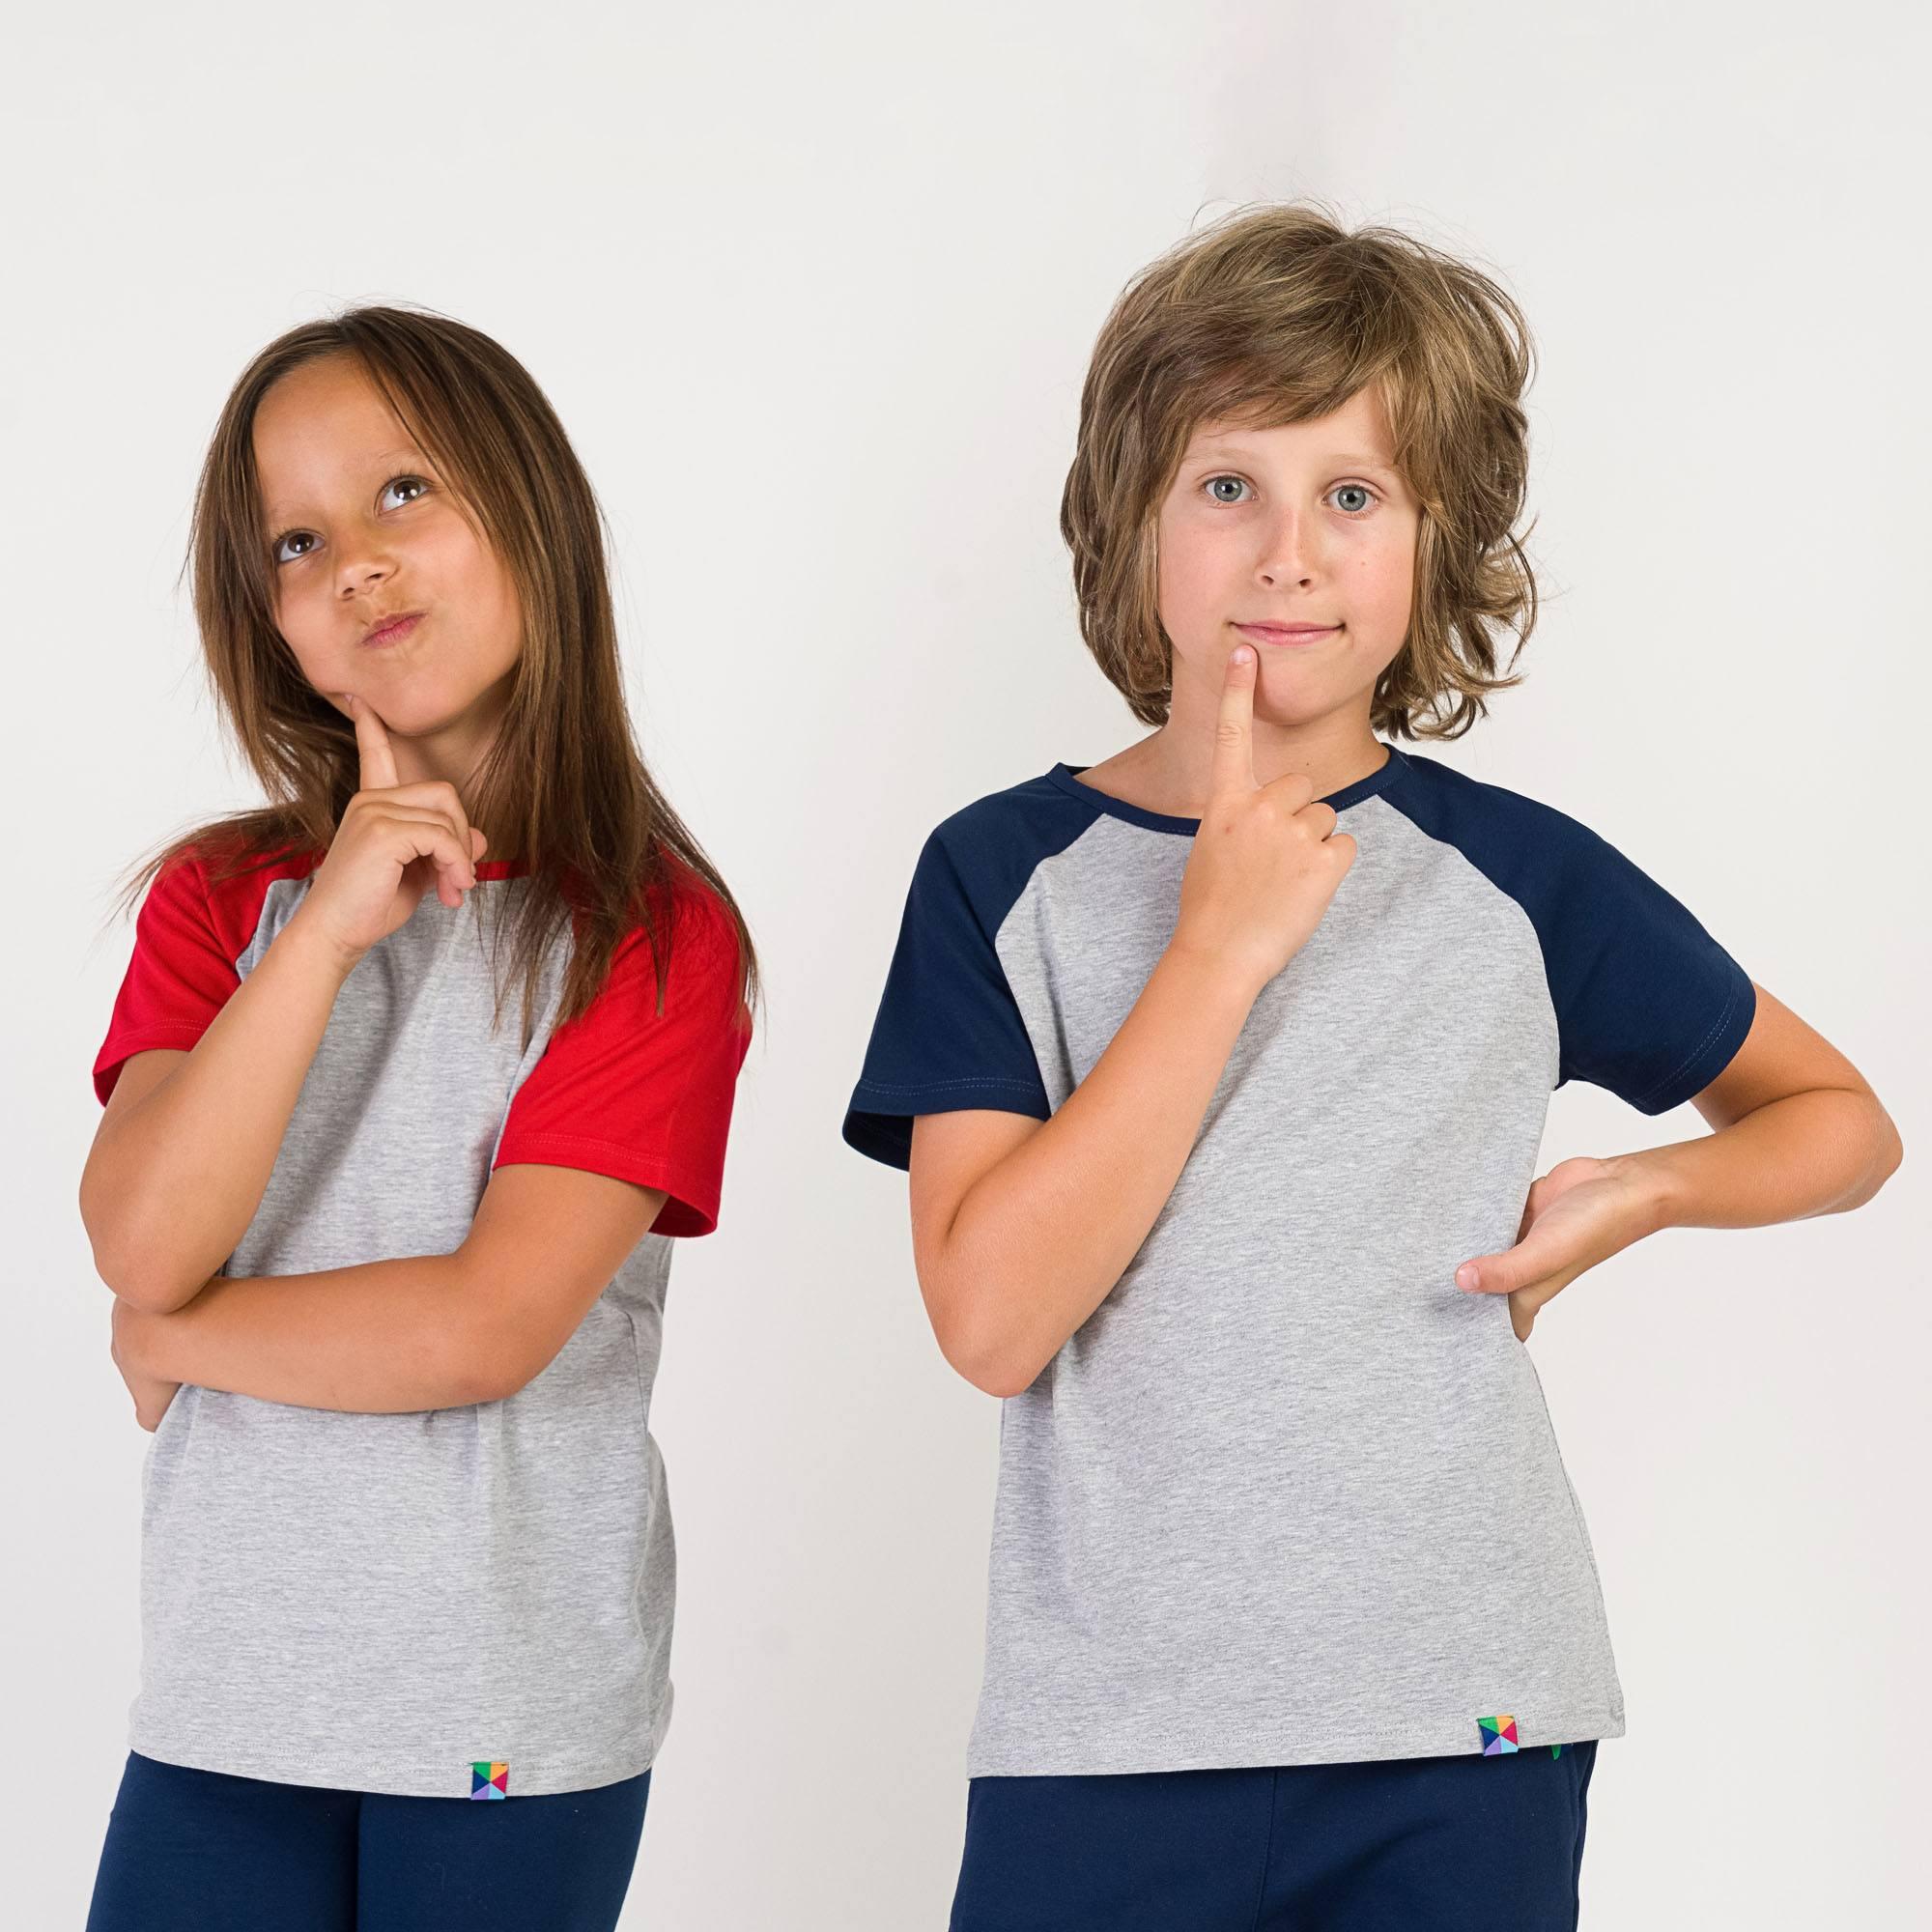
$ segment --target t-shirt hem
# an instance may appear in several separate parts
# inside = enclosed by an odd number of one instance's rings
[[[1016,1739],[969,1747],[967,1776],[1129,1775],[1138,1773],[1349,1763],[1481,1753],[1486,1746],[1477,1721],[1479,1714],[1456,1722],[1380,1732],[1338,1731],[1318,1736],[1263,1730],[1241,1733],[1151,1735],[1098,1746]],[[1621,1710],[1583,1715],[1517,1717],[1519,1749],[1533,1750],[1554,1745],[1618,1738],[1626,1733]]]
[[[472,1764],[485,1761],[488,1752],[439,1757],[437,1768],[427,1768],[423,1760],[384,1760],[307,1747],[293,1749],[266,1748],[262,1741],[181,1736],[130,1727],[128,1748],[139,1755],[177,1766],[295,1786],[346,1790],[378,1795],[469,1799]],[[652,1768],[668,1726],[668,1708],[637,1748],[589,1756],[528,1757],[513,1752],[500,1761],[509,1764],[508,1797],[548,1795],[597,1788],[632,1778]]]
[[[141,1026],[131,1026],[110,1036],[102,1044],[92,1072],[97,1096],[104,1106],[113,1083],[106,1076],[117,1073],[120,1066],[136,1053],[156,1049],[192,1051],[212,1022],[213,1015],[207,1020],[181,1022],[156,1022]]]
[[[591,1137],[533,1131],[506,1132],[493,1161],[493,1169],[523,1164],[560,1166],[597,1173],[667,1194],[667,1201],[652,1228],[658,1234],[690,1238],[715,1232],[719,1203],[696,1169],[683,1165],[668,1152],[640,1150]]]
[[[1672,1072],[1668,1078],[1632,1102],[1640,1112],[1650,1115],[1665,1112],[1692,1098],[1720,1074],[1742,1047],[1755,1016],[1755,986],[1740,969],[1735,977],[1723,1009],[1689,1060]]]

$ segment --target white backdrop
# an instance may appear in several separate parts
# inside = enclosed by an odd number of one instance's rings
[[[1925,488],[1923,18],[1893,7],[1281,5],[991,0],[954,17],[904,4],[705,9],[132,7],[12,27],[0,173],[7,185],[4,528],[11,693],[7,1357],[1,1918],[24,1928],[80,1925],[137,1681],[138,1431],[107,1355],[107,1312],[73,1201],[97,1110],[87,1078],[131,936],[101,920],[119,869],[164,832],[251,796],[222,747],[176,579],[203,441],[240,365],[284,326],[356,298],[421,300],[497,334],[557,403],[614,525],[633,698],[648,756],[744,899],[770,972],[771,1009],[741,1087],[720,1233],[679,1252],[653,1424],[668,1456],[681,1554],[676,1698],[624,1925],[680,1932],[920,1932],[945,1923],[964,1817],[963,1746],[977,1688],[998,1406],[950,1375],[926,1330],[910,1264],[904,1182],[838,1138],[917,848],[948,810],[1062,759],[1092,763],[1139,734],[1080,647],[1055,516],[1090,343],[1122,281],[1193,223],[1244,200],[1309,192],[1476,256],[1519,292],[1539,340],[1533,550],[1549,595],[1521,687],[1443,758],[1581,816],[1662,880],[1763,982],[1848,1052],[1888,1101],[1916,1158],[1866,1210],[1763,1231],[1664,1233],[1584,1278],[1540,1319],[1532,1345],[1603,1570],[1631,1730],[1600,1753],[1582,1878],[1586,1927],[1902,1925],[1919,1904],[1924,1743],[1926,1222],[1911,1205],[1926,1124],[1926,810],[1905,726],[1923,663]],[[1592,1089],[1554,1100],[1543,1164],[1700,1132],[1691,1109],[1650,1122]]]

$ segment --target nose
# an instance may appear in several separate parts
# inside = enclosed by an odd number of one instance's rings
[[[1256,567],[1257,582],[1270,588],[1310,585],[1319,572],[1319,540],[1308,520],[1301,519],[1293,503],[1284,503],[1275,517],[1263,525]]]
[[[335,575],[340,596],[346,601],[384,582],[394,571],[394,560],[376,544],[343,541],[339,550]]]

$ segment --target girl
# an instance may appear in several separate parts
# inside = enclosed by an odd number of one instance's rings
[[[88,1926],[368,1928],[455,1922],[591,1930],[614,1925],[637,1853],[652,1763],[668,1722],[674,1555],[661,1462],[646,1426],[672,1240],[713,1230],[736,1077],[749,1043],[756,960],[733,897],[645,771],[627,720],[597,503],[560,425],[527,371],[482,333],[429,313],[370,306],[291,330],[257,355],[228,397],[202,471],[190,538],[196,614],[218,700],[270,803],[181,838],[148,865],[133,953],[93,1075],[105,1109],[81,1184],[81,1210],[114,1307],[114,1355],[153,1440],[143,1476],[143,1675]]]

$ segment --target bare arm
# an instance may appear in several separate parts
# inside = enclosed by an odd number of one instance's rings
[[[1623,1162],[1655,1182],[1662,1225],[1747,1227],[1846,1211],[1867,1203],[1902,1162],[1902,1141],[1889,1115],[1850,1060],[1765,988],[1756,987],[1756,1010],[1748,1036],[1729,1065],[1691,1103],[1716,1131],[1705,1137],[1623,1156]]]
[[[111,1092],[81,1179],[79,1206],[99,1275],[120,1299],[155,1312],[175,1310],[194,1296],[231,1255],[259,1207],[301,1088],[344,980],[369,948],[406,922],[431,885],[453,907],[471,885],[484,836],[470,828],[456,787],[440,781],[398,785],[392,750],[380,718],[354,700],[363,787],[352,798],[303,903],[187,1052],[156,1049],[128,1057]]]
[[[150,1379],[190,1383],[273,1402],[357,1412],[410,1412],[501,1400],[526,1384],[554,1358],[664,1206],[665,1193],[599,1174],[535,1164],[515,1164],[494,1172],[464,1244],[449,1254],[396,1259],[294,1276],[216,1279],[176,1313],[116,1307],[116,1349],[136,1375]]]
[[[1216,732],[1213,790],[1188,862],[1174,936],[1127,1017],[1087,1076],[1046,1122],[987,1109],[921,1115],[914,1122],[909,1178],[916,1265],[934,1332],[949,1362],[977,1386],[1002,1396],[1024,1390],[1112,1289],[1144,1240],[1178,1181],[1228,1057],[1258,993],[1314,930],[1356,851],[1304,777],[1256,785],[1250,737],[1255,663],[1244,647],[1231,658]]]
[[[1577,1277],[1633,1243],[1670,1226],[1747,1227],[1849,1210],[1870,1200],[1902,1160],[1902,1142],[1888,1113],[1850,1061],[1761,986],[1755,988],[1756,1008],[1749,1033],[1729,1064],[1691,1102],[1715,1130],[1705,1136],[1606,1158],[1570,1156],[1532,1184],[1513,1247],[1464,1263],[1457,1271],[1458,1285],[1470,1292],[1508,1295],[1514,1332],[1527,1341],[1539,1311]]]
[[[178,1308],[195,1294],[234,1250],[260,1204],[301,1086],[351,964],[325,937],[304,926],[298,913],[217,1013],[192,1051],[154,1050],[135,1054],[124,1065],[99,1123],[80,1182],[80,1208],[100,1278],[122,1298],[154,1311]]]
[[[1176,1184],[1253,997],[1208,959],[1171,951],[1159,961],[1135,1006],[1092,1070],[1049,1121],[982,1109],[916,1117],[909,1176],[916,1267],[935,1333],[951,1365],[986,1392],[1007,1396],[1025,1388],[1112,1289],[1149,1233]]]

